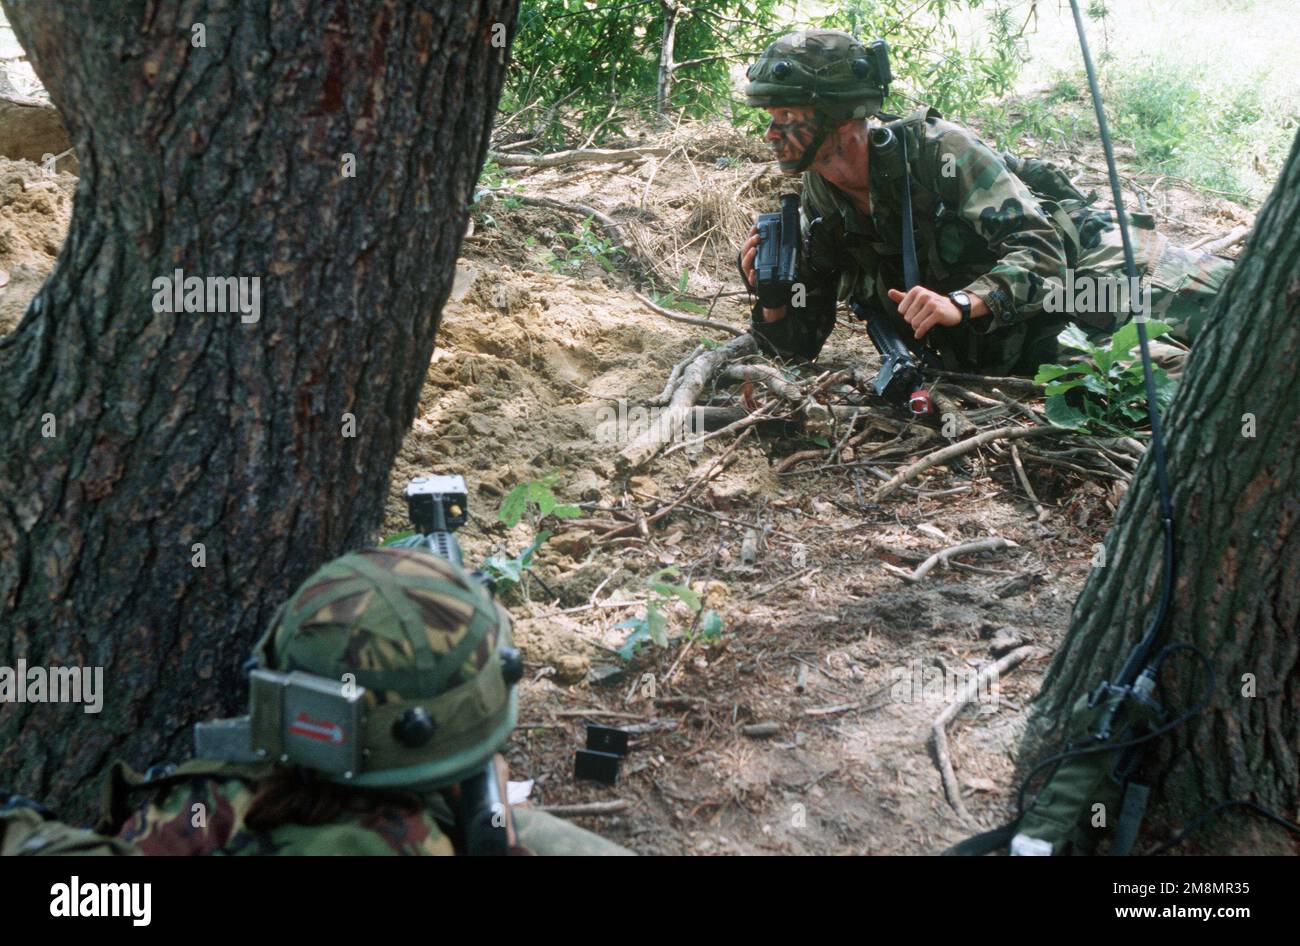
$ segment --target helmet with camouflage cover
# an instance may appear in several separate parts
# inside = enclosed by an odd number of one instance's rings
[[[273,753],[316,769],[311,751],[353,750],[356,766],[319,766],[330,778],[350,785],[430,790],[461,781],[481,768],[505,741],[517,721],[514,687],[523,670],[512,644],[510,619],[481,581],[445,559],[420,549],[384,547],[348,554],[319,568],[283,605],[255,649],[251,719],[252,747],[274,744]],[[302,699],[291,707],[274,692],[277,683],[287,691],[297,682]],[[314,694],[332,702],[312,704]]]
[[[784,35],[768,46],[747,71],[746,100],[750,106],[766,108],[785,106],[812,106],[829,122],[868,117],[879,111],[891,80],[886,41],[877,39],[866,45],[848,33],[826,29],[811,29]]]

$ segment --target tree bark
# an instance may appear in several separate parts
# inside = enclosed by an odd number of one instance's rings
[[[671,101],[674,66],[675,35],[679,10],[676,4],[661,0],[664,11],[664,23],[658,70],[656,105],[657,114],[661,120],[665,117]]]
[[[81,0],[56,4],[5,2],[6,13],[68,127],[82,170],[67,241],[54,271],[0,354],[0,665],[103,667],[105,702],[98,715],[64,703],[0,703],[0,771],[7,786],[56,805],[69,820],[89,814],[99,774],[115,756],[138,766],[187,755],[194,721],[240,711],[247,696],[240,666],[281,600],[323,561],[373,540],[387,494],[389,470],[416,410],[504,75],[518,0],[178,2]],[[205,296],[194,303],[210,311],[162,312],[155,281],[180,269],[188,277],[258,277],[257,320],[250,287],[245,311]]]
[[[1203,335],[1198,338],[1165,423],[1175,527],[1175,576],[1166,641],[1196,645],[1212,660],[1216,674],[1212,705],[1202,714],[1161,741],[1146,762],[1154,793],[1144,832],[1153,840],[1170,834],[1213,803],[1232,798],[1253,800],[1295,821],[1300,805],[1300,544],[1300,378],[1295,367],[1300,356],[1300,138]],[[1038,695],[1021,757],[1025,765],[1061,741],[1070,705],[1102,679],[1113,679],[1154,613],[1162,576],[1162,540],[1153,462],[1148,450],[1104,546],[1104,567],[1095,567],[1076,602],[1071,626]],[[1257,817],[1225,813],[1196,834],[1188,850],[1227,852],[1297,849],[1295,838]],[[1207,684],[1195,658],[1183,654],[1172,657],[1163,676],[1162,699],[1173,716],[1195,706]]]

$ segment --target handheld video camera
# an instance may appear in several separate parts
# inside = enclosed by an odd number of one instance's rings
[[[764,308],[775,309],[789,304],[793,287],[797,281],[797,259],[800,236],[799,195],[788,193],[781,196],[781,212],[759,215],[756,222],[759,238],[754,264],[755,270],[755,291]]]

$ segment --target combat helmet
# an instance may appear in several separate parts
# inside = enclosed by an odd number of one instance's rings
[[[796,170],[806,170],[830,127],[839,122],[855,118],[865,118],[879,112],[892,78],[888,58],[888,44],[882,39],[864,44],[851,34],[831,29],[809,29],[786,34],[770,44],[747,70],[746,101],[752,107],[809,106],[815,108],[818,132]]]
[[[251,702],[246,741],[252,758],[300,764],[336,781],[359,786],[429,790],[460,782],[482,767],[503,744],[517,721],[517,699],[513,686],[523,673],[519,655],[512,645],[510,618],[479,579],[443,558],[418,548],[372,548],[340,557],[312,574],[279,610],[255,649],[250,676]]]

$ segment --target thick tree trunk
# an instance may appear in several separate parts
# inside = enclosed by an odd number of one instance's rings
[[[1156,788],[1147,824],[1151,837],[1167,835],[1213,803],[1231,798],[1254,800],[1295,821],[1300,798],[1300,560],[1300,326],[1300,139],[1218,304],[1216,317],[1194,348],[1166,425],[1175,523],[1176,578],[1170,611],[1168,642],[1194,644],[1212,660],[1216,676],[1213,702],[1206,712],[1162,741],[1147,765]],[[1061,726],[1073,701],[1102,679],[1113,679],[1153,613],[1162,573],[1162,545],[1153,462],[1147,453],[1105,545],[1105,566],[1095,568],[1075,605],[1072,625],[1038,696],[1022,758],[1025,762],[1063,737]],[[1296,850],[1295,840],[1262,820],[1226,813],[1197,834],[1189,849],[1226,851]],[[1162,695],[1175,713],[1194,707],[1206,683],[1196,660],[1186,653],[1170,658]]]
[[[292,0],[80,3],[5,3],[9,19],[66,122],[83,170],[67,240],[55,270],[15,332],[0,343],[0,664],[103,666],[105,704],[97,716],[68,704],[0,704],[0,777],[10,787],[61,806],[70,819],[87,815],[101,770],[117,755],[137,765],[187,754],[191,723],[240,709],[246,693],[239,667],[284,596],[323,561],[374,539],[393,461],[416,408],[503,78],[518,0]],[[251,277],[244,311],[218,295],[192,297],[202,311],[167,311],[156,281],[180,270],[188,277]]]

